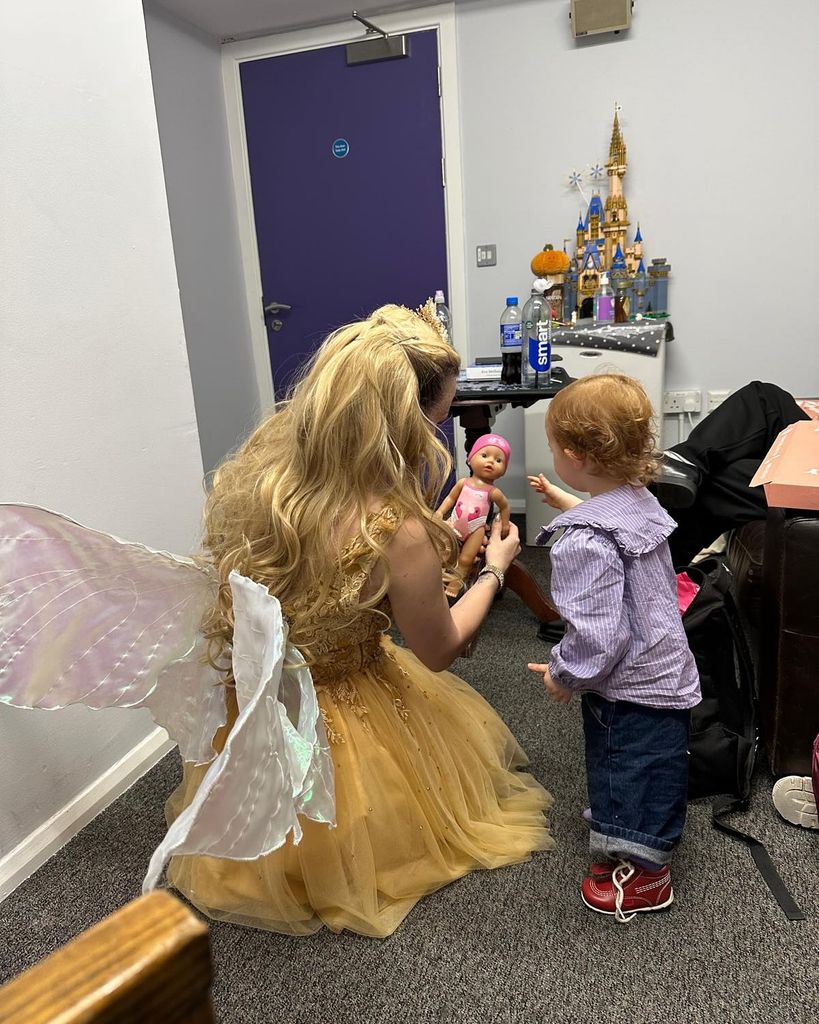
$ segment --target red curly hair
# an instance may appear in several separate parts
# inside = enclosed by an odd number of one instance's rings
[[[599,374],[578,379],[559,392],[550,404],[546,420],[547,431],[558,445],[592,461],[602,473],[624,482],[646,485],[654,479],[658,465],[654,427],[654,412],[645,390],[637,380],[621,374]]]

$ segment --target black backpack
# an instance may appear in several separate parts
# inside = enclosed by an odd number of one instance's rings
[[[685,568],[686,573],[700,589],[683,616],[684,629],[699,672],[703,701],[692,710],[689,743],[689,797],[693,799],[709,796],[726,795],[744,802],[748,800],[757,746],[755,675],[750,650],[733,595],[730,571],[719,558],[712,557]]]
[[[734,596],[730,570],[720,558],[710,557],[683,569],[700,589],[683,615],[683,623],[688,643],[697,664],[702,692],[702,702],[692,709],[689,742],[689,799],[713,796],[712,819],[714,827],[746,845],[763,878],[789,920],[803,920],[805,915],[795,903],[761,842],[728,824],[726,818],[734,812],[747,809],[758,742],[756,678],[752,656]]]

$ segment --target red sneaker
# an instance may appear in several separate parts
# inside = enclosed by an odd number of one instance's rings
[[[592,862],[589,866],[588,875],[594,878],[601,879],[611,879],[612,872],[617,865],[617,861],[603,861],[599,862]]]
[[[582,881],[581,894],[583,901],[590,909],[603,914],[613,914],[620,923],[628,923],[637,913],[658,910],[669,906],[674,900],[669,867],[665,864],[659,871],[651,872],[623,860],[614,869],[609,878],[589,876]]]

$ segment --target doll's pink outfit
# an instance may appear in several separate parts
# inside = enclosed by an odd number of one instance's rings
[[[462,540],[466,540],[474,532],[485,527],[491,504],[490,495],[491,489],[475,487],[465,482],[448,522]]]

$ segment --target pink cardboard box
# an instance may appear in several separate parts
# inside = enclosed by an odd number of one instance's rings
[[[803,509],[819,509],[819,421],[805,420],[790,425],[780,433],[751,481],[750,486],[764,485],[766,499],[769,506]]]
[[[819,420],[819,399],[797,399],[797,404],[812,420]]]

